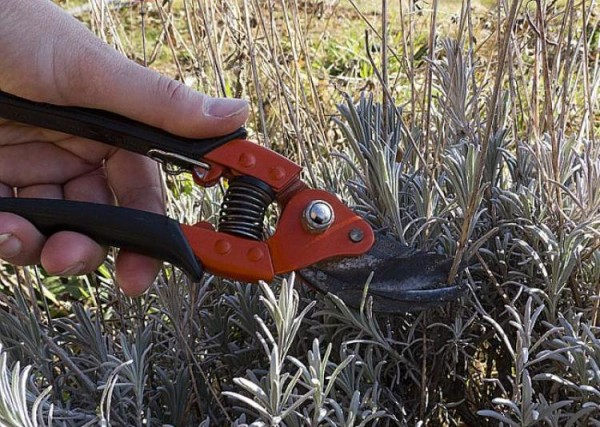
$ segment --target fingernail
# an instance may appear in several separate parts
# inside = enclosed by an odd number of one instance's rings
[[[230,118],[239,115],[247,109],[248,105],[247,101],[241,99],[223,98],[217,98],[207,97],[204,101],[204,113],[208,116],[218,118]]]
[[[73,265],[65,269],[57,274],[57,276],[73,276],[80,275],[83,271],[85,264],[84,262],[78,262]]]
[[[22,242],[18,239],[11,233],[6,233],[4,234],[0,234],[0,257],[7,260],[16,256],[22,251]]]

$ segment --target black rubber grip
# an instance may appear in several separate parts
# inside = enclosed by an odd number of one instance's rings
[[[43,234],[47,236],[60,231],[74,231],[88,236],[102,245],[117,247],[169,262],[179,267],[196,281],[202,279],[203,269],[201,263],[197,260],[178,223],[168,217],[143,211],[100,204],[46,199],[0,198],[0,212],[8,212],[16,214],[28,220]]]
[[[191,163],[176,156],[195,160],[199,160],[211,151],[232,140],[246,137],[245,129],[241,128],[230,134],[221,137],[202,139],[194,139],[177,136],[162,130],[110,112],[99,110],[75,107],[67,107],[35,102],[14,96],[0,91],[0,117],[18,122],[61,132],[97,141],[145,155],[154,152],[151,156],[156,159],[160,159],[186,169],[193,167]],[[161,156],[159,152],[175,154],[175,156]]]

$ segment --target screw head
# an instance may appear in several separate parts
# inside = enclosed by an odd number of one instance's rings
[[[328,229],[333,223],[335,219],[334,211],[331,205],[325,201],[321,200],[313,200],[305,209],[303,215],[303,224],[308,231],[312,233],[321,233]]]
[[[349,233],[349,238],[352,242],[357,243],[361,242],[364,238],[364,231],[358,228],[353,228]]]

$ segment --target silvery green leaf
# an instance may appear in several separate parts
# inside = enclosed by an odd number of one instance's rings
[[[237,393],[231,392],[225,392],[221,393],[224,395],[240,401],[251,407],[258,412],[261,416],[270,421],[272,417],[267,410],[263,406],[251,399],[247,397]]]
[[[256,398],[264,404],[268,402],[268,397],[259,385],[249,380],[242,378],[234,378],[234,382],[252,394]]]
[[[491,402],[497,405],[502,405],[506,406],[511,409],[514,413],[519,414],[520,414],[520,410],[517,404],[517,403],[514,402],[508,399],[502,398],[494,398]]]

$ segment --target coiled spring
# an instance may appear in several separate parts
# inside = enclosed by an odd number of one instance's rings
[[[264,233],[264,218],[268,207],[273,201],[275,195],[269,186],[257,179],[245,176],[232,180],[222,202],[219,216],[218,231],[242,237],[249,238],[256,240],[262,240]]]

